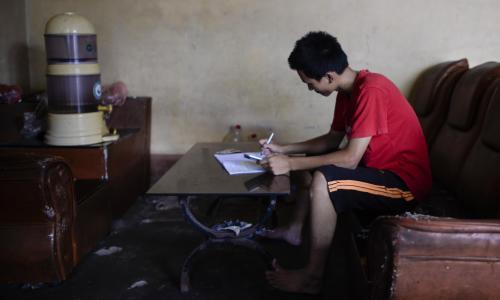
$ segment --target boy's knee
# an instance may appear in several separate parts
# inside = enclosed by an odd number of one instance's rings
[[[313,175],[312,182],[312,186],[315,187],[324,186],[326,183],[326,179],[323,173],[319,171],[315,171]]]
[[[319,194],[327,194],[327,184],[326,179],[322,172],[318,171],[315,171],[313,175],[310,193],[311,198],[313,198]]]

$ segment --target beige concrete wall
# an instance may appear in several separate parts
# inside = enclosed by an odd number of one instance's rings
[[[0,83],[12,85],[13,84],[20,86],[27,93],[29,89],[29,73],[25,15],[25,0],[0,0],[0,18],[1,22],[0,29]]]
[[[277,140],[298,140],[327,132],[332,116],[333,98],[326,98],[308,91],[295,74],[288,69],[286,60],[295,40],[310,30],[325,30],[337,36],[348,54],[352,67],[358,69],[365,68],[388,75],[406,94],[419,72],[431,65],[442,61],[467,57],[473,65],[490,60],[500,61],[499,11],[500,1],[490,0],[473,1],[467,0],[418,1],[380,0],[317,0],[313,1],[293,0],[250,1],[246,0],[124,0],[120,1],[102,0],[27,0],[27,24],[30,48],[32,86],[37,89],[44,86],[45,60],[43,46],[43,27],[49,17],[59,12],[74,11],[87,17],[95,26],[98,33],[99,58],[104,83],[120,79],[127,83],[132,95],[149,95],[154,98],[152,148],[154,153],[181,153],[198,141],[219,141],[225,133],[229,124],[239,122],[244,128],[273,127],[277,134]]]

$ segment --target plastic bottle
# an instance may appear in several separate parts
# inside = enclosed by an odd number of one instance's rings
[[[235,125],[230,127],[229,132],[224,136],[223,141],[224,142],[232,142],[236,143],[237,142],[241,142],[241,125],[237,124]]]

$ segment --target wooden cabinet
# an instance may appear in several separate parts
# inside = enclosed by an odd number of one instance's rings
[[[73,146],[65,147],[45,145],[41,138],[26,140],[18,138],[10,141],[0,141],[0,153],[30,153],[42,155],[60,156],[69,164],[76,181],[87,180],[94,181],[98,180],[110,185],[115,192],[109,200],[113,217],[119,217],[133,202],[137,196],[143,193],[148,189],[150,182],[150,155],[151,97],[139,97],[135,98],[128,98],[124,106],[115,107],[108,122],[109,127],[117,129],[121,137],[116,141],[84,146]],[[12,111],[18,115],[22,115],[22,111],[13,106]],[[29,105],[23,105],[23,110],[30,110]],[[12,120],[19,119],[11,116]]]
[[[18,251],[15,257],[4,255],[11,260],[12,272],[6,270],[0,273],[0,279],[9,282],[20,282],[27,281],[36,282],[64,280],[71,271],[70,267],[64,267],[61,262],[52,260],[51,256],[60,255],[73,258],[73,267],[88,253],[93,250],[95,246],[110,230],[112,219],[120,217],[149,187],[150,153],[150,126],[151,98],[128,98],[124,106],[116,108],[109,121],[109,127],[118,129],[120,137],[117,141],[85,146],[60,147],[46,145],[40,140],[24,140],[18,135],[10,133],[2,137],[8,136],[9,140],[0,140],[0,154],[6,161],[20,159],[20,154],[34,154],[38,157],[38,168],[42,168],[44,161],[54,156],[61,157],[71,171],[66,175],[69,183],[74,182],[74,194],[66,201],[73,209],[67,209],[57,215],[55,219],[47,221],[49,227],[61,220],[70,220],[70,224],[63,228],[71,228],[70,248],[55,250],[49,240],[46,248],[52,252],[33,262],[29,268],[24,265],[27,257],[33,257],[37,252],[36,247],[27,247],[23,253]],[[32,218],[32,210],[38,207],[45,207],[45,196],[34,193],[26,193],[22,194],[12,191],[19,201],[27,203],[39,201],[38,205],[27,205],[24,210],[16,209],[15,203],[10,203],[11,199],[2,199],[5,210],[12,212],[12,218],[0,220],[0,245],[7,241],[12,245],[27,245],[47,238],[46,232],[38,230],[40,223],[36,218]],[[3,174],[7,187],[10,179],[9,174]],[[35,274],[31,270],[34,265],[40,272]],[[47,187],[54,187],[54,183],[47,181]],[[47,261],[51,262],[51,268],[44,267]],[[63,271],[50,273],[51,269]],[[23,191],[23,185],[15,188]],[[69,188],[73,192],[73,185]],[[11,120],[18,119],[12,116]]]

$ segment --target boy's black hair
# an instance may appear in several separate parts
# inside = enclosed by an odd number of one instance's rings
[[[342,49],[336,38],[325,32],[321,31],[308,33],[296,42],[295,46],[288,59],[288,62],[291,69],[298,71],[302,71],[307,77],[319,80],[328,72],[333,71],[340,75],[348,67],[348,60],[346,55]]]

